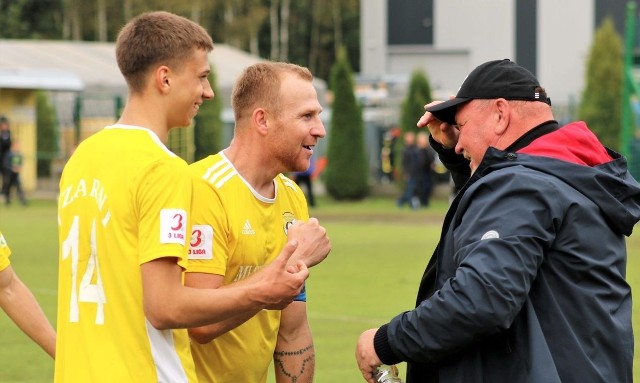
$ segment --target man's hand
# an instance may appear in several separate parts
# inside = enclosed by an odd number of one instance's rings
[[[285,245],[277,258],[267,266],[249,278],[258,301],[263,304],[264,308],[273,309],[281,309],[287,306],[302,290],[305,280],[309,275],[309,271],[304,262],[300,261],[294,262],[289,262],[292,256],[299,245],[297,240],[289,240]]]
[[[455,126],[441,121],[435,117],[432,113],[425,111],[424,115],[417,121],[417,126],[421,128],[426,126],[429,130],[432,137],[435,141],[441,144],[444,148],[451,149],[455,147],[458,141],[459,130]],[[425,105],[425,108],[441,103],[443,101],[435,101]]]
[[[332,248],[325,228],[321,226],[316,218],[310,218],[307,222],[298,221],[291,226],[288,230],[288,236],[289,240],[297,240],[299,244],[289,263],[291,264],[299,261],[303,261],[307,267],[312,267],[323,261],[327,256]]]
[[[370,383],[375,383],[373,376],[375,371],[382,363],[375,351],[374,344],[374,336],[379,329],[375,328],[367,330],[360,335],[356,348],[355,356],[360,370],[365,380]]]

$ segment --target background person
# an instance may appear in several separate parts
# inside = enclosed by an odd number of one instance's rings
[[[5,171],[2,165],[4,162],[4,156],[10,151],[12,141],[11,137],[11,133],[9,125],[9,120],[4,116],[0,116],[0,175],[2,178],[1,188],[0,190],[4,191],[5,187],[5,179],[9,179],[8,176],[5,178]]]
[[[27,201],[22,187],[20,174],[21,174],[23,162],[23,156],[20,150],[18,141],[14,140],[11,145],[10,149],[4,156],[2,164],[5,176],[3,191],[6,206],[11,204],[11,191],[15,187],[18,198],[23,206],[27,206]]]
[[[356,358],[363,376],[370,382],[373,369],[382,363],[389,364],[408,361],[407,382],[632,382],[633,346],[631,290],[626,280],[626,238],[640,218],[640,185],[629,175],[625,158],[603,146],[582,121],[560,126],[554,119],[545,91],[529,71],[508,60],[495,60],[480,65],[469,74],[455,98],[439,104],[430,104],[417,126],[429,126],[433,147],[451,163],[468,163],[468,179],[454,200],[445,219],[441,239],[426,269],[420,285],[415,309],[401,314],[379,328],[365,331],[358,340]]]
[[[404,143],[402,154],[402,170],[404,185],[403,193],[397,201],[397,207],[403,207],[406,203],[414,210],[419,208],[419,200],[416,192],[417,192],[419,173],[419,155],[415,140],[415,134],[412,130],[404,133],[403,137]]]
[[[299,187],[282,173],[308,170],[315,145],[326,133],[320,115],[322,110],[308,69],[293,64],[266,62],[249,66],[236,82],[232,95],[235,123],[234,137],[229,147],[192,165],[196,177],[205,180],[202,190],[196,190],[194,208],[194,232],[189,265],[185,279],[186,286],[207,289],[231,286],[273,261],[290,237],[297,236],[297,222],[305,221],[318,226],[317,219],[310,219],[304,195]],[[221,383],[266,382],[270,363],[274,361],[276,382],[313,382],[315,359],[313,341],[306,314],[306,291],[283,310],[258,310],[209,326],[191,329],[192,349],[199,381]],[[325,258],[331,249],[327,239],[311,251],[315,256],[307,260],[307,266],[313,266]]]
[[[421,207],[429,207],[434,185],[432,174],[433,174],[434,162],[437,154],[429,144],[429,135],[425,132],[419,132],[416,136],[416,144],[418,151],[418,169],[416,173],[418,177],[417,186],[417,193]]]
[[[304,187],[305,194],[309,206],[314,207],[316,206],[314,193],[313,188],[313,176],[315,169],[315,160],[312,155],[309,161],[309,166],[306,170],[295,172],[293,174],[293,179],[300,187]]]
[[[53,358],[55,357],[56,334],[51,324],[33,295],[29,289],[22,281],[15,272],[10,263],[9,256],[11,255],[11,251],[2,233],[0,231],[0,307],[22,331],[34,341]]]
[[[135,17],[120,31],[116,44],[116,59],[129,87],[128,99],[119,121],[114,126],[108,126],[80,143],[62,171],[58,208],[60,249],[58,287],[58,330],[55,382],[137,382],[197,382],[186,328],[208,324],[250,311],[286,305],[299,294],[309,273],[303,262],[286,265],[298,244],[296,240],[289,241],[279,258],[259,272],[228,289],[208,290],[188,288],[182,285],[183,269],[187,260],[188,242],[191,231],[191,205],[194,181],[185,162],[167,149],[165,143],[170,129],[190,125],[201,104],[215,96],[207,79],[211,68],[207,57],[213,46],[211,38],[203,28],[190,20],[167,12],[150,12]],[[324,232],[307,230],[299,241],[312,244],[323,239]]]

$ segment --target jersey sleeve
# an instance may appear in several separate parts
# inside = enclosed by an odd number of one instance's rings
[[[0,231],[0,271],[1,271],[7,268],[10,264],[9,257],[11,253],[11,251],[4,237]]]
[[[139,225],[138,229],[140,241],[140,264],[163,257],[176,257],[181,267],[186,268],[188,237],[191,232],[189,218],[193,188],[193,179],[185,162],[178,158],[171,157],[153,163],[145,170],[138,181],[135,198],[139,217]]]
[[[218,194],[213,187],[198,177],[194,177],[194,191],[192,213],[192,221],[193,225],[189,250],[189,256],[187,272],[195,272],[222,275],[226,274],[229,255],[229,247],[228,242],[229,232],[227,214]]]

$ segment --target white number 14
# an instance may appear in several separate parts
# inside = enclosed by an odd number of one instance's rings
[[[79,216],[75,216],[66,239],[62,242],[62,260],[66,260],[71,255],[71,277],[70,322],[79,322],[79,302],[93,303],[97,304],[95,323],[99,325],[104,324],[104,306],[106,299],[102,282],[97,254],[96,222],[94,218],[92,225],[90,243],[90,253],[86,268],[81,281],[78,294],[78,285],[77,281],[79,258]],[[91,282],[95,273],[95,283]]]

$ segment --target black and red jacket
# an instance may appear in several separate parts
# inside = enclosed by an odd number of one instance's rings
[[[398,315],[378,330],[374,340],[376,351],[384,364],[408,362],[407,383],[438,382],[544,383],[551,382],[632,382],[633,346],[631,290],[626,280],[626,237],[640,219],[640,185],[629,175],[625,158],[603,147],[582,121],[561,127],[553,120],[532,130],[504,151],[490,147],[471,178],[463,159],[435,144],[445,165],[450,165],[458,182],[468,178],[447,213],[440,241],[422,278],[415,309]]]

